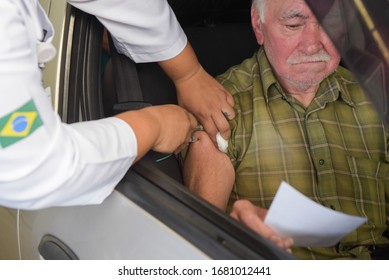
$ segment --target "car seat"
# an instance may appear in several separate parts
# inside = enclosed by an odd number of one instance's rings
[[[251,27],[250,18],[251,0],[246,0],[192,1],[169,1],[195,52],[204,69],[209,73],[214,76],[222,73],[232,66],[238,64],[246,58],[251,57],[258,48],[258,45]],[[162,70],[157,63],[135,63],[127,57],[117,53],[111,41],[111,60],[107,63],[103,81],[103,99],[105,115],[112,115],[122,111],[143,108],[141,107],[164,104],[177,104],[177,100],[175,86]],[[178,181],[182,182],[181,168],[177,159],[173,156],[165,160],[157,161],[166,155],[150,152],[141,161],[146,161]]]

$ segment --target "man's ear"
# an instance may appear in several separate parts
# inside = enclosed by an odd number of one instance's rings
[[[251,21],[252,25],[257,41],[259,45],[262,45],[263,43],[263,37],[261,25],[258,11],[254,4],[252,4],[251,9]]]

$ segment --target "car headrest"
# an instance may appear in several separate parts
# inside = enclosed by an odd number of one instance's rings
[[[251,0],[168,0],[169,3],[176,15],[178,20],[184,28],[191,26],[205,24],[209,24],[215,22],[235,22],[250,19],[250,14]]]

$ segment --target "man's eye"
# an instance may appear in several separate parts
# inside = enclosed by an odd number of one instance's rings
[[[296,30],[300,28],[302,26],[300,25],[286,25],[286,28],[292,30]]]

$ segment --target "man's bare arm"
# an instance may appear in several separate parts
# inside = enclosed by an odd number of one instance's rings
[[[235,178],[235,171],[230,160],[227,155],[219,151],[212,142],[208,135],[204,131],[199,131],[194,135],[199,139],[190,145],[184,165],[184,180],[186,185],[194,192],[215,206],[225,211],[229,197],[231,193]]]

